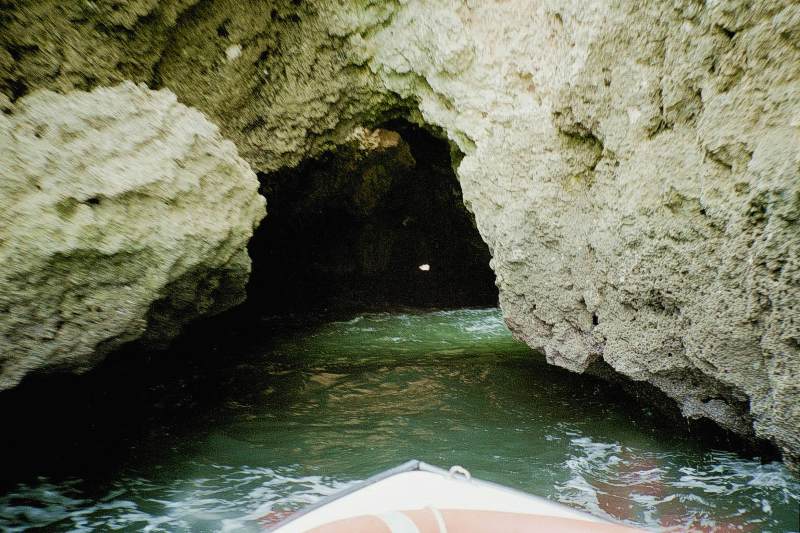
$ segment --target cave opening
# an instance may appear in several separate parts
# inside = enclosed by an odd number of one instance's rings
[[[13,455],[13,464],[0,461],[11,479],[23,479],[42,471],[64,475],[80,474],[103,479],[107,471],[133,461],[147,461],[154,452],[165,435],[196,431],[197,421],[214,415],[242,394],[263,385],[250,382],[269,378],[277,363],[265,363],[258,354],[272,352],[273,337],[303,336],[333,314],[403,308],[495,307],[499,297],[490,263],[491,255],[464,203],[454,168],[461,156],[443,137],[404,120],[391,120],[373,129],[357,129],[352,141],[290,169],[260,176],[261,192],[268,200],[268,213],[248,245],[253,267],[246,302],[232,309],[191,323],[168,347],[135,341],[123,347],[85,375],[33,373],[20,387],[2,394],[0,412],[16,431],[1,450],[27,450]],[[55,395],[63,399],[55,406],[49,399]],[[286,381],[276,370],[275,382]]]
[[[428,130],[399,118],[381,124],[375,129],[357,128],[347,143],[316,158],[305,160],[296,167],[260,175],[261,192],[268,200],[268,214],[250,242],[249,251],[253,264],[246,308],[270,312],[310,309],[373,308],[396,306],[440,307],[497,306],[498,295],[489,261],[492,257],[463,201],[461,189],[454,170],[462,154],[446,140]]]

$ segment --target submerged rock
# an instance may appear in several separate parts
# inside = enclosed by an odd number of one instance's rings
[[[122,343],[144,336],[155,342],[173,337],[181,325],[197,317],[223,310],[241,301],[251,265],[245,247],[264,211],[264,199],[257,194],[257,178],[231,142],[222,139],[216,128],[201,113],[178,103],[170,91],[153,91],[129,82],[115,87],[61,95],[42,90],[17,101],[0,116],[1,173],[0,190],[0,389],[12,387],[28,372],[56,367],[84,371]]]
[[[504,315],[515,335],[545,352],[550,362],[582,373],[604,364],[626,378],[653,384],[674,399],[688,417],[706,417],[740,434],[769,439],[781,447],[790,461],[800,460],[800,168],[800,7],[791,1],[693,3],[680,0],[599,3],[511,0],[504,2],[260,2],[253,5],[217,0],[202,3],[128,2],[112,11],[69,4],[57,12],[47,0],[16,3],[0,21],[0,89],[12,100],[41,87],[65,92],[130,79],[168,88],[215,121],[257,171],[272,173],[344,142],[355,125],[372,125],[398,115],[433,126],[456,144],[464,156],[457,169],[465,199],[492,254]],[[43,333],[25,334],[31,362],[50,357]],[[33,318],[50,303],[31,304],[15,314],[39,325],[47,323]],[[182,302],[204,301],[189,285],[179,284]],[[17,280],[16,290],[39,291],[37,279]],[[199,201],[189,209],[201,220],[208,205]],[[113,260],[103,255],[91,268],[99,270]],[[43,246],[40,234],[31,233],[29,246]],[[110,236],[125,226],[105,225]],[[81,324],[70,315],[62,327]],[[104,306],[98,321],[112,317]],[[158,215],[169,219],[172,207]]]

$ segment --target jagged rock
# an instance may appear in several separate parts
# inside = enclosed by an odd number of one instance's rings
[[[0,369],[0,389],[12,387],[28,372],[53,368],[88,369],[115,347],[144,335],[153,342],[173,337],[182,324],[199,316],[220,311],[242,300],[250,266],[245,246],[264,213],[264,199],[257,194],[258,181],[251,169],[202,113],[178,103],[168,89],[156,92],[129,82],[115,87],[62,95],[42,90],[17,101],[0,116],[0,170]]]
[[[781,446],[790,462],[800,460],[800,227],[800,47],[800,6],[790,1],[697,3],[683,0],[595,3],[581,1],[429,2],[237,2],[212,0],[189,7],[189,2],[127,2],[116,13],[81,4],[53,10],[54,1],[17,2],[0,22],[0,88],[11,100],[38,87],[66,90],[130,79],[167,87],[215,120],[257,171],[274,172],[344,141],[357,124],[371,125],[398,114],[436,127],[457,144],[464,156],[457,170],[466,200],[491,251],[505,317],[516,334],[557,364],[582,373],[603,362],[623,376],[655,385],[672,397],[689,417],[707,417],[741,434],[767,438]]]
[[[380,88],[380,79],[365,66],[369,52],[352,47],[351,41],[361,41],[361,34],[389,21],[397,5],[392,2],[358,2],[344,7],[336,2],[299,2],[295,0],[242,1],[236,0],[123,0],[112,3],[62,2],[58,0],[24,0],[0,7],[0,90],[13,99],[43,87],[60,92],[117,84],[124,80],[147,83],[151,87],[168,87],[184,104],[199,108],[220,127],[222,134],[236,143],[240,155],[259,171],[269,172],[295,164],[347,140],[356,125],[374,123],[413,104],[401,102],[396,94]]]

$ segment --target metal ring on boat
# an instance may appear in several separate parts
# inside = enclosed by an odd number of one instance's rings
[[[466,480],[471,480],[471,475],[469,471],[463,467],[458,465],[455,465],[450,468],[448,472],[450,477],[453,478],[457,477],[457,475],[461,475]]]

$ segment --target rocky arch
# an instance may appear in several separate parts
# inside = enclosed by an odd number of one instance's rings
[[[133,1],[104,6],[29,0],[4,6],[0,20],[0,86],[4,133],[27,127],[15,117],[32,107],[27,95],[45,107],[58,96],[41,96],[40,88],[67,94],[131,80],[172,91],[180,102],[202,111],[235,146],[253,171],[271,173],[343,144],[357,125],[380,123],[392,109],[414,109],[413,121],[440,127],[465,155],[458,168],[458,178],[481,235],[491,249],[504,313],[514,332],[557,364],[581,372],[601,361],[619,375],[657,385],[691,417],[707,417],[742,434],[772,439],[792,462],[800,449],[798,394],[798,249],[797,110],[800,72],[797,5],[776,0],[753,7],[657,0],[637,4],[425,2],[333,2]],[[176,297],[177,308],[213,312],[214,291],[173,290],[162,280],[154,282],[148,294]],[[9,329],[27,314],[15,299],[6,295],[2,305]],[[54,328],[31,328],[24,341],[34,348]],[[29,368],[50,364],[50,354],[35,352]],[[4,254],[20,257],[14,242],[4,235]],[[3,283],[12,283],[18,267],[4,267]],[[143,332],[142,312],[130,319]],[[2,162],[17,174],[18,159]],[[18,217],[4,221],[4,228],[17,227]],[[16,154],[34,150],[27,140]]]

